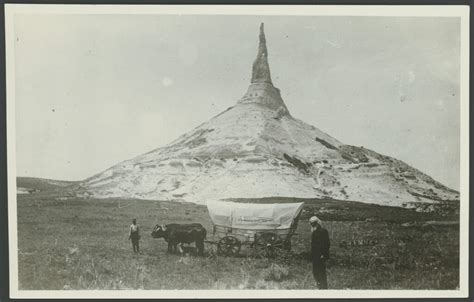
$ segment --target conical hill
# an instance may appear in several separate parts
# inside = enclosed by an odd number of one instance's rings
[[[364,148],[346,145],[322,131],[291,116],[278,90],[272,83],[265,37],[262,23],[260,30],[258,53],[252,67],[252,81],[247,91],[236,104],[165,146],[118,164],[82,182],[81,187],[96,197],[127,197],[162,200],[183,200],[198,203],[213,199],[234,198],[291,197],[304,198],[327,198],[357,201],[387,205],[400,206],[414,202],[428,202],[433,203],[449,200],[459,200],[459,192],[450,189],[401,161]]]

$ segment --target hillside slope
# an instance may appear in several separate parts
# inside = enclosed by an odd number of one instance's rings
[[[85,181],[82,186],[97,197],[130,197],[150,199],[180,199],[200,203],[213,198],[255,198],[275,196],[307,198],[329,198],[361,201],[380,204],[400,205],[407,202],[431,202],[441,200],[457,200],[458,194],[417,170],[400,161],[363,148],[345,145],[316,128],[295,119],[288,115],[277,118],[274,112],[258,104],[238,104],[166,146],[123,162]]]
[[[17,183],[17,193],[22,194],[26,194],[42,192],[48,192],[61,191],[67,189],[71,189],[79,182],[71,181],[65,181],[48,179],[29,177],[17,177],[16,181]]]

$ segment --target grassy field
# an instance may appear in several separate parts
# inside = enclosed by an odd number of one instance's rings
[[[103,200],[71,197],[59,191],[18,195],[18,235],[19,283],[20,289],[309,289],[316,288],[311,272],[311,264],[307,258],[310,244],[310,232],[306,218],[315,213],[322,217],[331,237],[331,258],[328,264],[328,282],[331,289],[456,289],[459,283],[459,231],[458,216],[455,211],[420,213],[413,210],[367,205],[362,203],[307,200],[297,232],[292,241],[293,251],[276,259],[257,259],[251,256],[251,251],[243,249],[241,257],[223,257],[215,255],[216,245],[206,244],[206,257],[183,256],[166,254],[167,244],[161,239],[152,239],[150,233],[156,223],[202,223],[208,231],[208,239],[212,240],[212,226],[205,206],[192,204],[161,201],[107,199]],[[132,217],[137,217],[142,230],[141,253],[137,255],[133,253],[128,237],[128,228]],[[445,224],[435,223],[444,220]]]

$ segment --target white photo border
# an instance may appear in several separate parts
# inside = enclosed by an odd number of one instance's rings
[[[350,5],[344,6],[326,5],[322,6],[312,5],[145,5],[65,5],[33,4],[5,4],[6,82],[7,142],[8,194],[10,298],[114,298],[123,299],[152,298],[156,299],[171,298],[303,298],[462,298],[468,296],[469,286],[468,280],[469,210],[469,6],[455,5],[394,6],[372,5],[362,6]],[[323,291],[307,290],[60,290],[56,291],[46,290],[19,290],[18,285],[17,207],[15,133],[15,65],[14,20],[15,14],[122,14],[137,15],[141,14],[174,15],[260,15],[303,16],[375,16],[436,17],[459,17],[461,26],[460,31],[461,42],[460,63],[460,139],[461,144],[460,153],[460,277],[459,289],[453,290],[327,290]]]

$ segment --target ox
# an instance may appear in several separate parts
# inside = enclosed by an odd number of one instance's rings
[[[203,255],[204,249],[204,240],[206,237],[207,231],[201,224],[197,223],[191,224],[177,224],[155,225],[155,226],[151,234],[152,238],[164,238],[168,245],[168,252],[177,252],[177,246],[181,252],[182,251],[181,246],[184,243],[190,243],[195,242],[196,248],[199,255]]]

